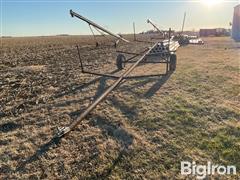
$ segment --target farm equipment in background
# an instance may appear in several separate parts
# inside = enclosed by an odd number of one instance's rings
[[[165,33],[165,31],[159,29],[156,24],[151,21],[153,20],[148,19],[147,22],[148,23],[152,25],[157,31],[160,35],[160,39],[163,39],[170,38],[174,41],[178,41],[178,43],[182,46],[186,45],[191,44],[201,45],[205,43],[203,41],[202,39],[197,37],[198,36],[190,36],[182,33],[185,31],[183,31],[184,29],[186,17],[186,13],[184,13],[183,23],[182,25],[181,32],[179,33],[174,33],[173,31],[168,33]],[[157,38],[153,38],[151,39],[155,39]],[[173,36],[170,35],[174,34],[173,35]]]
[[[74,121],[67,127],[58,128],[58,131],[56,135],[59,138],[67,134],[77,126],[92,110],[112,92],[124,79],[154,76],[162,76],[167,75],[171,70],[171,72],[175,71],[176,67],[177,56],[176,55],[176,51],[180,45],[179,45],[178,41],[172,40],[174,39],[169,37],[171,37],[171,29],[169,29],[168,39],[165,39],[159,42],[151,42],[155,44],[145,49],[142,52],[136,53],[117,50],[116,51],[118,54],[116,58],[116,66],[119,71],[124,69],[124,72],[120,75],[98,73],[89,71],[84,69],[83,61],[80,54],[80,50],[78,46],[77,47],[81,69],[82,73],[92,74],[94,75],[108,77],[116,79],[112,85],[108,87],[106,91],[87,107],[85,111]],[[148,63],[162,63],[166,64],[166,74],[156,74],[141,76],[142,75],[136,76],[128,76],[139,64],[145,64]],[[120,36],[115,34],[111,32],[82,16],[70,10],[71,17],[76,17],[88,23],[89,27],[93,26],[95,28],[106,33],[111,36],[115,37],[117,39],[115,43],[115,48],[117,48],[117,44],[120,40],[125,42],[129,42],[129,41]],[[129,54],[134,56],[127,59],[124,54]],[[132,65],[126,69],[125,68],[127,63],[132,63]],[[153,25],[151,21],[147,21]],[[100,45],[96,42],[96,46]],[[138,57],[140,57],[136,60],[133,60]],[[91,30],[93,33],[92,29]]]
[[[200,38],[196,36],[190,36],[181,34],[179,35],[175,35],[173,39],[173,40],[178,41],[181,46],[188,45],[188,44],[203,45],[204,43],[204,41]]]
[[[196,36],[190,36],[182,33],[184,33],[185,22],[186,20],[186,13],[185,11],[184,15],[181,31],[180,33],[176,34],[173,38],[173,40],[178,41],[181,46],[188,45],[188,44],[203,45],[204,43],[204,41],[200,38]]]

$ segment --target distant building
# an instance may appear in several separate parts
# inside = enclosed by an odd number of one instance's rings
[[[217,30],[215,29],[200,29],[199,34],[199,36],[203,37],[210,36],[216,36],[217,32]]]
[[[199,35],[198,31],[184,31],[183,34],[185,34],[189,36],[198,36]]]
[[[200,29],[199,34],[199,36],[203,37],[212,36],[229,36],[229,30],[224,28],[215,28],[213,29]]]
[[[236,6],[235,5],[234,10],[233,18],[232,27],[232,38],[236,41],[240,41],[240,4]]]

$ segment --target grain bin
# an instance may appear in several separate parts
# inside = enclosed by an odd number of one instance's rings
[[[235,5],[234,10],[233,18],[232,27],[232,38],[236,41],[240,41],[240,4],[236,6]]]

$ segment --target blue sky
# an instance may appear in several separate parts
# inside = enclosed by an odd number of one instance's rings
[[[233,7],[239,3],[239,0],[216,4],[212,6],[208,6],[202,2],[176,1],[134,1],[135,0],[127,1],[113,1],[109,0],[101,1],[85,1],[49,0],[1,0],[1,34],[5,36],[30,36],[45,35],[68,34],[91,34],[87,24],[75,18],[71,18],[69,11],[71,9],[116,33],[128,33],[132,32],[132,23],[135,21],[137,32],[141,32],[153,28],[145,22],[149,18],[153,20],[161,28],[167,29],[170,27],[178,31],[181,27],[184,12],[187,12],[185,29],[188,30],[203,28],[220,27],[224,27],[229,28],[229,22],[232,21]]]

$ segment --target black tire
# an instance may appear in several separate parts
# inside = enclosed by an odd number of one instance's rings
[[[170,57],[170,71],[175,71],[176,69],[177,58],[176,54],[171,54]]]
[[[189,40],[187,38],[181,37],[180,38],[178,41],[178,42],[180,45],[181,46],[188,45],[189,44]]]
[[[118,69],[118,70],[122,70],[124,67],[124,63],[126,60],[125,56],[122,54],[118,54],[116,61],[116,65]]]

